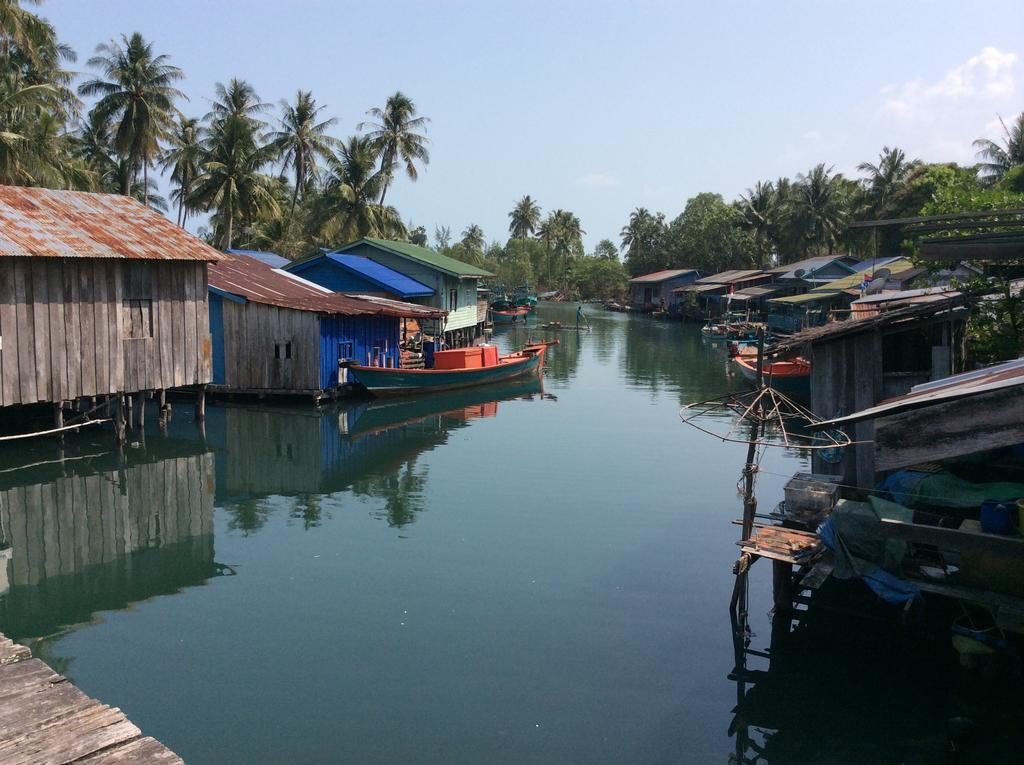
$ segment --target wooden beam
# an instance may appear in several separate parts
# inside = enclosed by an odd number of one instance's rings
[[[888,416],[876,419],[875,442],[875,470],[884,471],[1015,445],[1024,442],[1024,388],[1016,386]]]
[[[880,529],[883,537],[900,539],[919,544],[931,545],[943,550],[964,551],[986,551],[1017,559],[1024,559],[1024,539],[1014,537],[911,523],[889,519],[880,519]]]

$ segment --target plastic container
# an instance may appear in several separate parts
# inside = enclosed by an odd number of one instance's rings
[[[479,368],[483,367],[483,350],[479,346],[434,352],[434,369],[443,370],[449,370]]]
[[[1014,510],[1018,510],[1010,502],[987,500],[982,503],[980,511],[980,524],[983,531],[992,534],[1005,535],[1013,532]]]
[[[815,512],[830,511],[835,505],[839,497],[839,477],[825,474],[801,473],[796,473],[786,485],[784,490],[787,511],[791,513],[798,512]]]
[[[483,354],[483,366],[486,367],[496,366],[499,362],[498,346],[485,344],[485,345],[480,346]]]

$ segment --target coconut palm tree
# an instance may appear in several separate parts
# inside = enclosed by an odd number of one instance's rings
[[[177,204],[177,224],[183,227],[191,209],[187,205],[187,198],[192,184],[200,173],[200,164],[203,158],[203,151],[199,119],[189,118],[179,114],[178,119],[169,138],[169,147],[160,157],[161,170],[170,171],[170,178],[175,187],[171,194],[172,198]]]
[[[239,220],[251,222],[258,213],[273,215],[281,213],[274,192],[274,182],[261,170],[273,161],[275,154],[274,146],[260,144],[247,121],[241,118],[229,118],[215,121],[202,141],[202,159],[199,176],[193,181],[185,203],[206,211],[215,211],[219,220],[219,242],[226,249],[233,247],[235,222]]]
[[[289,219],[294,215],[296,202],[310,184],[316,169],[317,159],[329,156],[338,142],[327,134],[327,130],[338,121],[335,117],[320,120],[320,114],[326,107],[318,106],[311,92],[298,90],[294,104],[281,100],[282,114],[280,129],[269,136],[280,154],[285,167],[291,167],[295,177]]]
[[[486,242],[484,233],[479,225],[471,224],[462,232],[462,238],[460,243],[467,253],[476,260],[481,260]]]
[[[525,239],[535,233],[540,222],[541,212],[540,207],[529,195],[525,195],[516,203],[514,209],[507,215],[510,219],[509,230],[512,239]]]
[[[844,235],[849,215],[846,193],[845,180],[841,174],[833,174],[833,169],[821,163],[813,168],[808,174],[798,176],[794,189],[793,211],[805,239],[818,252],[831,253]]]
[[[886,147],[882,149],[877,165],[869,162],[860,163],[857,169],[866,176],[864,182],[868,213],[874,216],[884,213],[887,205],[905,184],[910,176],[922,164],[920,159],[908,160],[904,152],[898,148]]]
[[[389,186],[393,180],[395,170],[403,167],[410,180],[415,181],[419,175],[416,166],[417,161],[425,165],[429,163],[429,153],[426,147],[430,140],[419,131],[424,129],[429,121],[428,117],[418,117],[415,104],[409,97],[399,91],[388,98],[383,109],[373,108],[366,113],[377,121],[358,124],[358,130],[370,129],[367,135],[381,159],[381,169],[385,174],[379,202],[383,204]]]
[[[741,195],[737,204],[743,226],[751,232],[764,259],[778,259],[780,252],[780,234],[785,222],[788,211],[785,198],[779,193],[776,187],[771,181],[756,183],[753,189],[748,189],[745,195]]]
[[[267,123],[260,117],[270,109],[271,105],[261,101],[253,86],[245,80],[237,78],[231,78],[227,85],[219,82],[215,84],[214,90],[215,96],[211,103],[211,111],[204,116],[203,120],[211,124],[230,118],[240,119],[248,123],[254,133],[265,128]]]
[[[30,62],[37,59],[38,52],[35,46],[38,36],[38,26],[46,23],[22,6],[41,6],[41,0],[0,0],[0,57],[8,58],[15,48]]]
[[[976,156],[981,160],[978,167],[979,177],[988,183],[998,182],[1012,167],[1024,165],[1024,113],[1020,113],[1008,126],[1000,116],[999,120],[1005,136],[1003,144],[986,138],[979,138],[972,143],[977,150]]]
[[[353,136],[339,146],[337,151],[326,157],[323,193],[317,199],[321,236],[326,242],[353,241],[370,235],[386,238],[405,237],[405,229],[397,210],[376,201],[386,180],[385,172],[377,168],[377,155],[373,141],[367,136]]]
[[[155,55],[151,44],[137,32],[129,36],[122,36],[122,40],[99,45],[94,56],[87,61],[88,66],[99,71],[99,75],[80,84],[78,94],[89,97],[98,96],[99,100],[93,108],[99,120],[113,122],[114,145],[119,154],[128,160],[129,172],[125,175],[121,192],[128,196],[136,172],[141,164],[144,190],[148,189],[148,167],[159,154],[160,140],[167,135],[173,123],[175,100],[187,98],[172,84],[185,76],[178,67],[169,65],[167,55]]]

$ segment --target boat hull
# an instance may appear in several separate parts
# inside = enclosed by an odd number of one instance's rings
[[[354,365],[349,367],[350,377],[376,397],[406,396],[429,392],[452,390],[501,382],[529,375],[541,376],[546,346],[536,350],[525,352],[522,357],[504,361],[494,366],[470,369],[444,370],[408,370]]]
[[[491,310],[491,319],[494,324],[508,324],[522,321],[526,321],[528,316],[531,311],[525,308],[519,308],[508,311],[496,310]]]
[[[801,374],[789,374],[773,373],[773,364],[770,363],[766,365],[764,378],[766,383],[775,389],[784,393],[790,393],[809,397],[810,389],[810,369]],[[732,360],[744,378],[752,385],[756,385],[757,374],[756,369],[756,361],[746,357],[737,357]]]

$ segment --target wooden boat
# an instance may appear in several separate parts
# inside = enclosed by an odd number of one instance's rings
[[[545,353],[548,347],[558,344],[557,340],[527,345],[520,351],[499,357],[493,345],[493,361],[483,357],[492,355],[480,347],[435,352],[435,367],[430,369],[407,369],[364,366],[356,364],[348,366],[350,379],[378,397],[410,395],[438,391],[443,391],[507,381],[520,376],[542,374]],[[462,358],[471,360],[467,366],[452,368],[442,368]],[[480,351],[478,360],[476,351]]]
[[[811,365],[809,361],[801,357],[792,359],[768,362],[763,366],[763,377],[765,384],[779,391],[805,395],[810,395],[810,383]],[[740,354],[732,359],[745,379],[752,384],[756,384],[757,374],[757,359],[756,352]]]
[[[537,328],[544,331],[590,331],[590,327],[573,324],[564,324],[557,321],[540,324]]]
[[[492,305],[491,314],[491,320],[496,324],[505,324],[519,322],[525,322],[527,318],[533,309],[528,307],[517,306],[506,309],[495,309]]]

